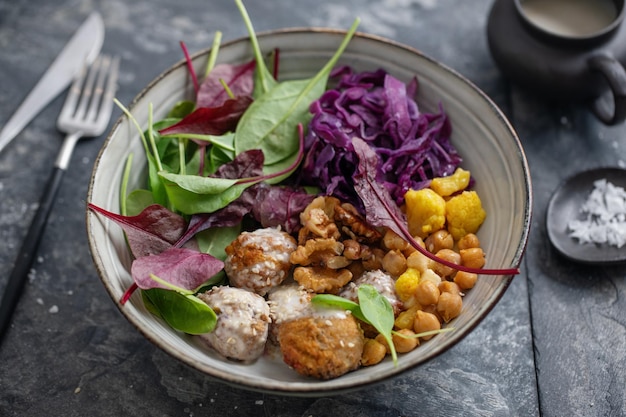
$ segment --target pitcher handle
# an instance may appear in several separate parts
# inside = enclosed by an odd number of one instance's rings
[[[601,53],[593,56],[589,59],[589,65],[591,69],[598,71],[604,76],[608,83],[613,97],[613,105],[611,109],[610,103],[602,97],[597,98],[592,104],[592,111],[601,121],[607,125],[614,125],[626,120],[626,71],[620,62],[610,54],[606,53]]]

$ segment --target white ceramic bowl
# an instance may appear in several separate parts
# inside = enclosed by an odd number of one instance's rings
[[[358,70],[374,70],[381,67],[406,82],[416,75],[420,85],[417,101],[423,111],[435,111],[441,102],[453,125],[453,142],[464,159],[463,167],[470,170],[477,181],[476,188],[489,215],[478,233],[490,268],[507,268],[519,265],[527,243],[532,209],[531,180],[523,149],[516,134],[501,112],[487,96],[460,75],[416,50],[379,37],[357,34],[338,63],[351,65]],[[462,314],[451,324],[456,330],[440,334],[410,353],[401,355],[397,368],[389,360],[372,367],[363,368],[330,381],[320,381],[302,377],[285,365],[279,357],[264,357],[253,364],[244,364],[223,360],[195,338],[178,333],[147,311],[137,291],[125,306],[119,305],[119,299],[132,282],[130,273],[131,259],[120,227],[89,211],[87,221],[89,244],[97,270],[106,289],[125,317],[147,338],[170,355],[210,376],[239,387],[267,392],[297,395],[326,395],[354,389],[383,380],[415,367],[442,353],[465,337],[491,311],[511,282],[512,276],[483,276],[465,298]],[[145,176],[145,155],[135,127],[124,117],[120,117],[110,133],[96,161],[88,193],[88,201],[113,212],[119,212],[119,191],[125,160],[130,153],[134,154],[132,184],[143,184]],[[326,29],[287,29],[258,35],[262,51],[280,50],[282,78],[299,78],[311,76],[320,69],[340,44],[346,32]],[[144,128],[147,123],[149,102],[154,105],[154,119],[158,120],[179,100],[192,97],[193,89],[184,62],[180,61],[148,85],[133,101],[129,107],[133,115]],[[219,54],[219,62],[241,63],[253,57],[248,39],[239,39],[223,45]],[[207,50],[194,55],[193,62],[197,73],[201,74],[209,54]]]

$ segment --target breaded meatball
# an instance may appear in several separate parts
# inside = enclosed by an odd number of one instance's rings
[[[225,249],[227,256],[225,262],[224,269],[232,286],[247,289],[264,297],[272,287],[279,285],[287,277],[291,267],[289,259],[290,255],[297,247],[295,239],[287,233],[274,228],[265,228],[249,232],[243,232]]]
[[[279,343],[284,362],[300,374],[324,380],[338,377],[359,367],[364,345],[364,337],[359,325],[352,315],[341,312],[342,315],[317,315],[301,317],[284,323],[279,327],[278,336]]]
[[[402,303],[395,290],[395,281],[389,274],[381,270],[371,270],[373,271],[368,271],[355,280],[346,285],[339,294],[342,297],[358,302],[358,298],[357,291],[359,286],[363,284],[370,284],[383,296],[389,301],[396,315],[402,310]]]
[[[269,337],[272,342],[277,342],[278,328],[282,323],[287,322],[296,318],[313,314],[313,308],[310,301],[313,294],[310,293],[300,285],[295,284],[285,284],[272,288],[269,292],[267,298],[270,309],[270,316],[272,320]]]
[[[253,361],[263,354],[268,335],[269,325],[271,321],[269,307],[264,298],[248,290],[226,286],[219,286],[197,296],[210,306],[217,315],[217,321],[215,329],[211,332],[199,336],[214,349],[225,357],[242,361]]]

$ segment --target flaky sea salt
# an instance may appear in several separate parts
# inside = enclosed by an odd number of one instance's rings
[[[568,223],[568,234],[582,244],[591,243],[606,244],[620,248],[626,244],[626,192],[623,187],[616,186],[605,179],[601,179],[594,182],[594,188],[580,210],[586,217],[581,220],[573,220]]]

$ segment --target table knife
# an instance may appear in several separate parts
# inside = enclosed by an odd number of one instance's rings
[[[8,121],[0,132],[0,154],[11,141],[39,112],[59,94],[68,87],[71,82],[84,66],[91,63],[98,56],[104,40],[104,24],[99,12],[92,12],[85,21],[77,30],[60,53],[29,94]]]

